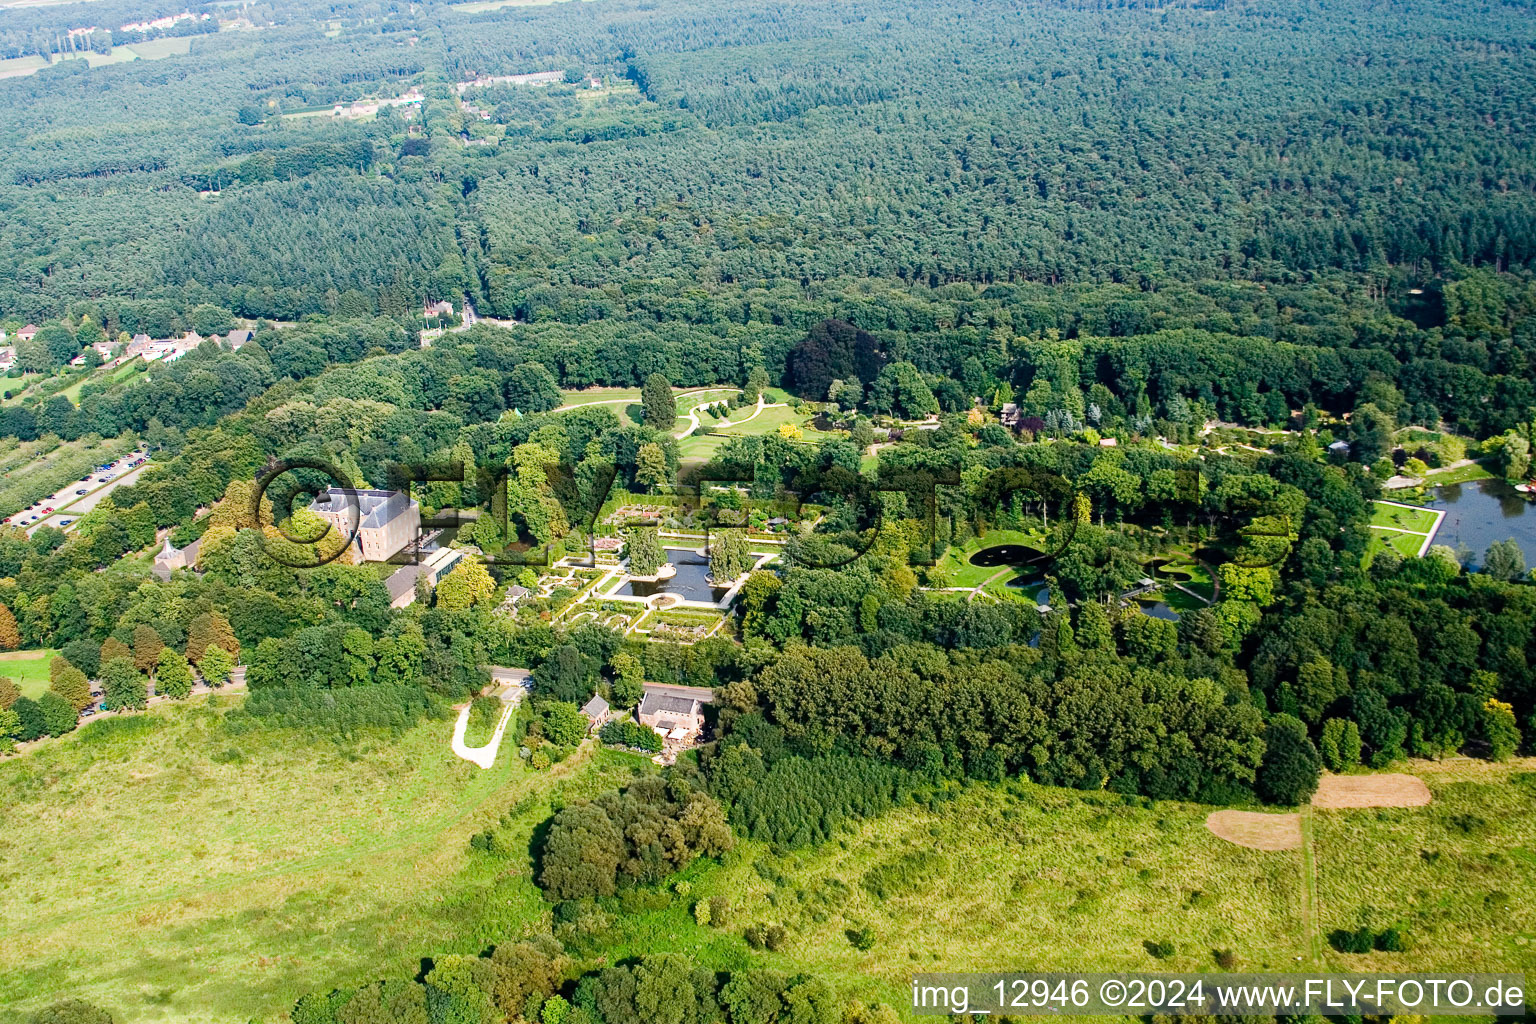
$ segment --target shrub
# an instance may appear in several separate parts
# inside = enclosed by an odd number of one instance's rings
[[[1232,971],[1235,967],[1237,963],[1237,958],[1234,952],[1230,949],[1218,949],[1213,951],[1213,958],[1216,965],[1223,971]]]
[[[695,903],[693,909],[693,916],[697,924],[701,926],[708,926],[711,922],[711,903],[707,900],[700,900]]]
[[[865,926],[857,928],[851,928],[847,930],[846,935],[855,949],[862,951],[868,951],[875,945],[876,935],[872,928]]]
[[[1159,939],[1157,940],[1148,940],[1143,944],[1146,951],[1155,958],[1162,960],[1172,957],[1176,953],[1176,948],[1173,942],[1167,939]]]
[[[729,901],[726,897],[717,895],[711,898],[709,902],[710,910],[710,923],[716,927],[722,927],[729,924],[732,909]]]
[[[615,720],[607,722],[599,732],[600,739],[606,745],[658,753],[663,747],[662,737],[655,730],[628,719],[621,721]]]
[[[1335,950],[1345,953],[1366,953],[1371,951],[1375,942],[1375,936],[1369,928],[1363,926],[1355,930],[1337,929],[1329,934],[1329,943]]]

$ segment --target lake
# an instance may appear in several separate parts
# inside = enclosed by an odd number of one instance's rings
[[[1523,552],[1528,566],[1536,565],[1536,506],[1502,480],[1483,480],[1467,484],[1445,486],[1433,490],[1434,498],[1427,503],[1427,507],[1447,512],[1432,543],[1454,548],[1462,543],[1473,552],[1472,566],[1480,565],[1485,552],[1492,542],[1514,539]]]

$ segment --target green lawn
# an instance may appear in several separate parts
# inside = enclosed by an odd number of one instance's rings
[[[680,457],[685,460],[700,461],[710,459],[731,437],[764,435],[777,432],[782,424],[791,424],[801,429],[803,441],[814,443],[832,436],[808,428],[810,417],[787,406],[766,407],[754,415],[753,408],[738,409],[731,417],[737,424],[728,427],[716,426],[705,428],[711,432],[698,431],[678,442]]]
[[[36,699],[46,692],[49,682],[49,667],[53,659],[59,653],[54,648],[41,650],[19,651],[0,653],[0,677],[7,677],[16,682],[23,696]]]
[[[1382,501],[1375,501],[1370,526],[1390,527],[1423,535],[1428,534],[1435,524],[1437,516],[1433,510],[1418,508],[1410,508]]]
[[[343,748],[320,738],[282,733],[231,734],[222,723],[222,710],[241,698],[224,696],[158,709],[147,715],[101,720],[25,756],[0,762],[0,817],[7,822],[0,857],[0,1007],[25,1012],[64,991],[110,1008],[118,1019],[141,1024],[222,1024],[253,1019],[274,1021],[307,989],[416,973],[422,954],[470,951],[537,927],[548,909],[532,885],[527,862],[513,867],[471,851],[468,838],[526,798],[514,826],[527,834],[550,814],[548,797],[558,789],[570,799],[607,789],[629,775],[634,759],[586,750],[545,773],[534,773],[513,755],[486,772],[450,754],[451,719],[425,723],[396,738],[374,737]]]
[[[615,412],[624,425],[634,425],[641,417],[641,388],[588,388],[588,389],[562,389],[562,408],[597,406],[608,408]],[[733,386],[716,386],[707,388],[674,389],[679,415],[674,424],[674,431],[681,431],[690,424],[686,416],[687,409],[706,401],[725,398],[741,390]]]
[[[1375,554],[1383,550],[1390,549],[1402,557],[1408,558],[1417,557],[1425,535],[1375,530],[1371,532],[1365,556],[1365,565],[1368,567]]]
[[[970,556],[983,548],[1007,544],[1017,544],[1040,548],[1044,542],[1044,534],[1032,531],[993,530],[980,537],[972,537],[959,546],[950,546],[939,560],[938,567],[944,571],[948,579],[947,586],[960,587],[976,587],[1009,567],[1003,566],[976,566],[971,564]],[[997,582],[1002,584],[1017,574],[1005,574]]]
[[[1426,537],[1437,522],[1437,512],[1428,509],[1412,508],[1376,500],[1373,504],[1370,538],[1363,562],[1368,567],[1376,553],[1389,548],[1403,557],[1416,557]]]
[[[1446,470],[1431,470],[1426,477],[1426,486],[1443,486],[1493,478],[1495,476],[1483,464],[1474,462],[1468,465]]]

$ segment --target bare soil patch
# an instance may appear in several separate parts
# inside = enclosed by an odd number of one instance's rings
[[[1246,848],[1269,851],[1300,849],[1302,842],[1301,821],[1299,813],[1269,813],[1232,810],[1220,810],[1211,813],[1206,820],[1206,828],[1218,837]]]
[[[1388,807],[1414,807],[1428,805],[1433,797],[1424,782],[1416,776],[1399,773],[1350,776],[1323,775],[1311,805],[1318,809],[1346,809]]]

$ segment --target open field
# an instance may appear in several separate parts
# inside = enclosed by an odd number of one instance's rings
[[[1014,783],[970,790],[954,804],[931,811],[908,808],[864,825],[818,850],[780,858],[751,846],[693,881],[693,893],[725,893],[738,905],[737,922],[785,922],[793,936],[775,969],[813,971],[844,988],[901,1005],[913,970],[1049,969],[1194,971],[1214,969],[1213,950],[1231,949],[1239,970],[1292,970],[1311,942],[1304,905],[1303,852],[1246,850],[1210,835],[1203,823],[1209,808],[1175,803],[1145,803]],[[1421,808],[1311,811],[1320,912],[1314,931],[1402,922],[1414,947],[1407,953],[1339,954],[1322,942],[1322,969],[1405,971],[1439,969],[1532,971],[1536,959],[1536,758],[1506,765],[1455,759],[1407,766],[1434,791],[1435,804]],[[872,928],[875,946],[860,953],[843,934],[849,928]],[[1172,940],[1176,953],[1164,961],[1149,955],[1142,942]]]
[[[1429,807],[1311,812],[1313,841],[1318,867],[1319,930],[1324,934],[1339,928],[1398,926],[1407,935],[1411,949],[1402,953],[1343,954],[1326,949],[1328,966],[1348,970],[1424,971],[1450,964],[1463,971],[1506,969],[1529,972],[1536,968],[1536,759],[1525,759],[1512,767],[1455,757],[1439,763],[1413,762],[1410,771],[1426,782],[1435,800]]]
[[[1184,970],[1211,969],[1213,949],[1233,948],[1246,968],[1281,970],[1305,949],[1299,854],[1246,850],[1213,837],[1203,824],[1208,808],[1175,804],[1144,805],[1108,794],[1086,794],[1018,783],[970,789],[953,803],[930,810],[905,807],[816,850],[779,858],[753,845],[735,861],[694,881],[693,892],[726,893],[736,905],[738,922],[782,922],[792,931],[788,952],[769,959],[776,970],[812,972],[852,994],[905,1006],[912,972],[928,970]],[[1172,940],[1175,956],[1158,961],[1142,943]],[[846,933],[859,928],[873,932],[873,948],[860,952]]]
[[[346,747],[294,743],[284,734],[230,734],[220,721],[228,696],[94,724],[24,757],[0,763],[0,811],[8,822],[0,854],[0,1006],[24,1010],[68,990],[139,1022],[273,1020],[304,990],[416,974],[421,956],[475,950],[548,927],[549,911],[533,884],[529,842],[552,799],[583,799],[649,768],[643,759],[586,748],[545,774],[505,757],[487,772],[451,756],[446,720]],[[1047,788],[1022,782],[970,787],[946,805],[901,808],[815,849],[782,854],[745,840],[721,862],[699,862],[685,872],[690,894],[643,890],[624,900],[603,951],[609,962],[642,952],[685,951],[716,970],[758,964],[789,973],[812,971],[846,994],[903,1005],[912,971],[927,969],[1211,970],[1215,950],[1232,950],[1238,970],[1283,970],[1303,960],[1329,970],[1533,970],[1536,958],[1536,759],[1503,766],[1458,759],[1407,766],[1435,793],[1431,807],[1309,811],[1312,850],[1246,850],[1207,831],[1208,807]],[[1411,953],[1335,954],[1319,936],[1359,923],[1403,926],[1414,943]],[[750,951],[740,932],[751,923],[784,923],[791,941],[779,954]],[[694,899],[724,894],[734,907],[728,928],[698,927],[690,912]],[[501,857],[470,850],[467,838],[500,818]],[[1308,916],[1305,864],[1315,863],[1319,913]],[[870,950],[857,950],[846,933],[863,928],[874,938]],[[1175,953],[1157,960],[1144,945],[1167,940]]]
[[[1228,809],[1211,812],[1206,821],[1207,828],[1213,835],[1237,845],[1251,849],[1273,851],[1299,849],[1302,845],[1301,815],[1297,813],[1254,812]]]
[[[22,1012],[61,994],[78,994],[137,1024],[273,1020],[308,988],[414,973],[424,952],[472,950],[533,925],[548,911],[526,877],[469,850],[467,838],[523,799],[527,832],[550,814],[546,797],[559,786],[579,797],[628,777],[633,758],[584,751],[546,773],[531,773],[516,756],[501,758],[486,772],[450,753],[451,720],[428,721],[397,738],[375,737],[346,748],[280,733],[231,735],[221,717],[237,698],[211,697],[138,716],[96,722],[24,756],[0,762],[0,815],[7,823],[0,851],[0,1007]]]
[[[190,36],[166,37],[133,44],[114,46],[109,54],[86,51],[64,56],[56,54],[51,62],[41,57],[31,56],[0,61],[0,79],[21,77],[33,74],[52,63],[58,63],[62,60],[83,60],[92,68],[136,60],[155,60],[170,56],[189,53],[192,40]],[[2,0],[0,7],[46,6],[54,0]],[[74,0],[55,0],[61,3]]]
[[[46,691],[49,684],[49,667],[58,650],[49,649],[0,653],[0,677],[7,677],[16,682],[23,696],[36,699]]]
[[[47,65],[47,61],[41,57],[33,55],[23,57],[0,60],[0,79],[22,77],[33,74],[38,70]],[[11,6],[16,6],[16,3],[0,3],[0,7]]]
[[[1431,803],[1431,793],[1423,780],[1413,775],[1398,773],[1364,775],[1326,775],[1321,779],[1319,787],[1311,802],[1314,808],[1332,810],[1383,807],[1416,807]]]
[[[132,44],[122,48],[130,50],[138,59],[155,60],[170,56],[189,53],[193,36],[167,37]]]

